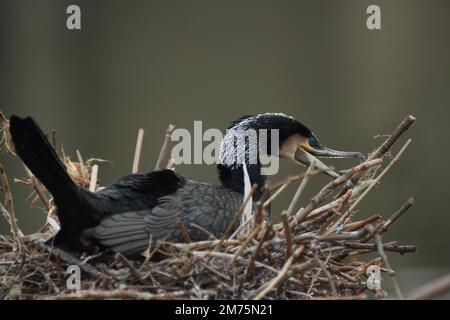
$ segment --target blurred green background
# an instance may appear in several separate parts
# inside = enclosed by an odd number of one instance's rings
[[[56,129],[58,140],[73,160],[77,148],[85,156],[112,160],[114,164],[101,164],[99,173],[102,183],[107,184],[130,171],[138,127],[145,128],[141,170],[153,170],[168,122],[191,130],[194,120],[203,120],[204,128],[223,128],[232,120],[247,113],[282,112],[292,115],[310,127],[324,144],[337,149],[357,150],[368,153],[383,140],[374,136],[388,133],[409,113],[419,119],[407,135],[414,139],[404,156],[360,206],[360,218],[376,213],[387,217],[412,195],[416,200],[414,207],[393,226],[385,239],[418,245],[419,253],[405,256],[390,254],[391,264],[397,271],[401,288],[406,291],[450,271],[450,215],[447,209],[449,172],[450,60],[450,1],[440,1],[332,1],[211,1],[35,1],[0,1],[0,108],[8,117],[12,114],[33,116],[46,132]],[[19,225],[27,234],[35,231],[45,220],[40,208],[30,209],[26,202],[28,187],[12,184]],[[215,167],[203,165],[180,165],[177,172],[206,181],[217,182]],[[82,30],[70,31],[66,28],[66,7],[77,3],[82,9]],[[366,28],[366,7],[377,3],[381,8],[382,30],[371,31]],[[1,159],[11,180],[25,175],[19,159],[2,153]],[[301,201],[302,205],[330,179],[324,176],[313,179]],[[304,168],[283,161],[282,169],[275,181]],[[293,185],[275,205],[274,215],[285,207],[295,190]],[[345,160],[327,161],[341,170],[355,162]],[[9,226],[0,218],[0,233],[9,233]],[[385,274],[383,285],[390,287],[389,277]]]

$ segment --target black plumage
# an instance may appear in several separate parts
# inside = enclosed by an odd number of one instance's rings
[[[130,208],[118,213],[114,214],[102,220],[98,226],[84,231],[84,233],[95,238],[103,245],[115,251],[131,254],[142,252],[148,247],[151,234],[153,241],[163,239],[170,242],[183,242],[184,238],[179,227],[178,218],[188,230],[191,240],[196,241],[207,239],[209,235],[197,228],[192,227],[191,222],[196,224],[212,233],[215,237],[220,237],[233,218],[233,213],[237,212],[243,200],[241,195],[229,189],[219,186],[196,181],[180,176],[169,170],[164,170],[157,173],[171,180],[176,179],[177,191],[158,197],[154,206],[139,209],[135,208],[133,212],[129,212]],[[111,188],[106,188],[99,196],[107,201],[111,200]],[[119,201],[123,201],[123,196],[119,195]]]

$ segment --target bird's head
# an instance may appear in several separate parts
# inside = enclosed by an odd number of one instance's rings
[[[231,124],[226,133],[222,143],[221,152],[221,159],[222,163],[229,164],[233,161],[238,163],[242,163],[248,160],[250,152],[254,147],[260,144],[265,145],[267,155],[271,155],[293,160],[298,163],[308,165],[314,160],[317,168],[323,170],[332,177],[339,176],[334,172],[326,169],[328,167],[315,157],[328,158],[346,158],[355,157],[364,160],[365,156],[359,152],[340,151],[331,149],[322,145],[312,131],[294,118],[281,113],[267,113],[242,117]],[[247,134],[246,147],[235,153],[238,145],[236,138],[243,132]],[[275,131],[277,135],[278,145],[274,152],[273,143]],[[256,133],[256,138],[248,134],[249,128]],[[264,137],[260,134],[266,130]]]

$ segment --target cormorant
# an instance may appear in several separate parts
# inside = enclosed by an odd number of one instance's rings
[[[55,245],[77,251],[92,251],[92,245],[129,255],[141,253],[148,247],[150,236],[154,244],[159,239],[172,242],[181,242],[185,240],[181,231],[178,219],[183,223],[193,241],[203,240],[207,238],[207,234],[195,228],[190,228],[192,223],[199,225],[217,237],[221,236],[242,204],[244,196],[244,177],[243,162],[230,163],[226,158],[232,148],[236,148],[236,140],[230,139],[231,131],[235,134],[241,130],[254,129],[259,140],[259,129],[267,129],[266,148],[268,155],[292,159],[300,163],[309,164],[315,156],[322,157],[358,157],[364,159],[362,153],[336,151],[322,146],[312,131],[292,117],[279,113],[267,113],[255,115],[244,116],[231,124],[222,142],[221,157],[218,166],[220,185],[199,182],[180,175],[171,170],[163,170],[144,173],[126,175],[111,185],[94,193],[76,185],[68,175],[65,167],[39,127],[31,117],[21,118],[13,115],[10,119],[10,131],[16,152],[26,165],[52,195],[56,206],[61,227],[54,240]],[[262,195],[266,177],[261,174],[261,165],[259,153],[255,162],[250,162],[249,157],[244,154],[245,164],[251,184],[258,184],[253,198],[256,202]],[[271,154],[271,129],[278,129],[279,146],[278,151]],[[327,171],[330,176],[337,177],[338,173]],[[323,165],[319,160],[317,166]]]

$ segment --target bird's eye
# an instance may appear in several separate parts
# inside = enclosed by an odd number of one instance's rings
[[[316,138],[314,138],[316,137],[312,135],[309,139],[309,142],[310,146],[315,147],[318,145],[318,142]]]

